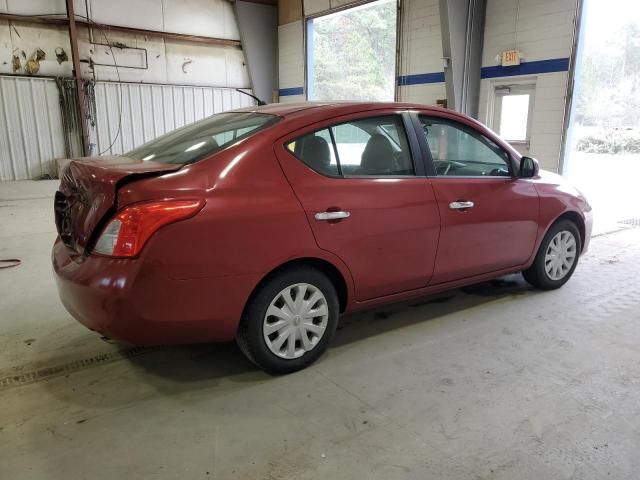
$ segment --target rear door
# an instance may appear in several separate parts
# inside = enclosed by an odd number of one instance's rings
[[[432,281],[433,284],[457,280],[521,265],[529,260],[534,248],[538,226],[539,200],[534,185],[530,180],[517,178],[514,174],[514,167],[509,153],[487,136],[470,125],[437,116],[420,115],[415,118],[421,142],[431,160],[432,185],[437,199],[441,222],[441,233]]]
[[[275,149],[284,171],[305,211],[319,247],[335,254],[346,263],[354,279],[356,300],[361,301],[427,286],[432,275],[439,232],[440,220],[435,196],[429,180],[425,177],[416,135],[408,117],[393,111],[348,116],[317,124],[298,131],[284,138],[276,144]]]

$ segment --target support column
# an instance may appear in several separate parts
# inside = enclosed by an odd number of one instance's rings
[[[267,103],[272,103],[274,94],[278,87],[277,62],[277,33],[277,5],[262,4],[246,1],[235,1],[235,11],[244,54],[248,67],[249,74],[254,95]]]
[[[445,69],[445,76],[448,107],[476,118],[478,109],[482,55],[484,36],[484,29],[486,5],[486,0],[440,0],[440,10],[442,31],[443,55],[448,63]]]
[[[80,113],[80,120],[82,132],[82,137],[83,155],[88,155],[89,151],[89,140],[87,119],[85,97],[83,90],[83,82],[81,77],[80,62],[78,47],[76,26],[74,8],[74,0],[66,0],[68,23],[72,57],[73,67],[73,75],[76,85],[76,95]]]

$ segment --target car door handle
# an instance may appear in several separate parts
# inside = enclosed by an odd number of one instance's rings
[[[327,211],[323,212],[319,212],[314,215],[315,220],[323,221],[338,220],[347,218],[350,216],[350,212],[342,211]]]
[[[449,206],[450,209],[459,210],[467,209],[475,207],[474,206],[474,202],[470,201],[456,201],[450,203]]]

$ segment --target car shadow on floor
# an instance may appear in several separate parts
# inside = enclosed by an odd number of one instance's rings
[[[134,401],[142,394],[138,392],[115,396],[110,391],[122,382],[123,385],[140,384],[140,388],[168,395],[173,395],[200,390],[212,391],[217,389],[236,388],[260,382],[270,381],[272,377],[260,370],[246,359],[235,344],[235,342],[220,344],[205,344],[132,350],[126,347],[118,347],[122,361],[91,365],[67,375],[69,389],[53,388],[49,390],[57,395],[63,394],[68,401],[82,405],[92,404],[94,398],[101,398],[100,402],[118,404]],[[533,289],[518,275],[512,275],[461,289],[449,291],[342,317],[335,336],[329,348],[329,355],[334,354],[347,345],[363,341],[370,337],[380,335],[416,324],[431,321],[509,296],[528,294]],[[82,389],[77,388],[79,384],[87,385]],[[316,364],[321,366],[324,356]]]
[[[345,316],[340,319],[337,331],[329,349],[340,347],[394,330],[429,321],[481,305],[508,296],[521,295],[532,291],[532,287],[525,282],[521,275],[511,275],[435,295],[421,297],[408,301]],[[163,349],[149,354],[132,357],[128,361],[149,373],[182,383],[202,382],[203,380],[234,376],[234,381],[247,382],[269,378],[245,358],[234,342],[225,344],[197,345]]]
[[[495,300],[509,296],[522,295],[536,291],[523,278],[521,274],[513,274],[458,289],[447,291],[437,294],[419,297],[411,300],[348,315],[341,318],[336,335],[330,347],[336,347],[359,341],[371,336],[379,335],[415,324],[431,321],[452,314],[467,310]]]

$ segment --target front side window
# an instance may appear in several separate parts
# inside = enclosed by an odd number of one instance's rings
[[[229,112],[214,115],[166,134],[147,143],[125,154],[126,157],[147,161],[176,164],[189,164],[194,163],[241,140],[246,138],[275,123],[279,120],[277,116],[252,112]]]
[[[318,172],[330,176],[413,176],[415,172],[406,135],[401,117],[396,115],[355,120],[335,125],[303,136],[288,144],[287,148],[306,164]]]
[[[492,176],[511,177],[508,154],[492,141],[479,133],[472,130],[444,120],[420,117],[421,124],[433,161],[437,176]]]

